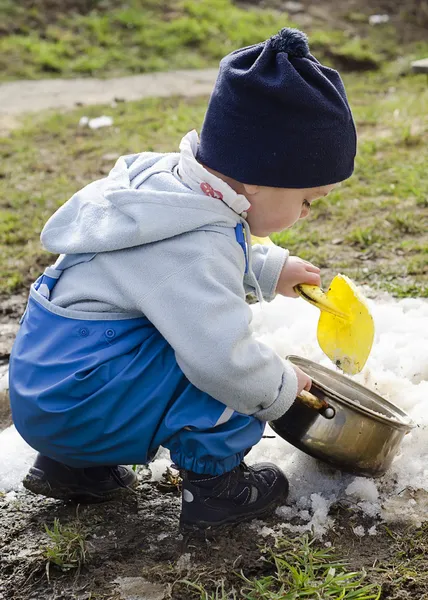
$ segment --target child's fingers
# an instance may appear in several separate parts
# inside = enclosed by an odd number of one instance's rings
[[[312,380],[309,380],[305,385],[303,389],[309,392],[311,388],[312,384]]]
[[[305,267],[306,271],[310,272],[319,273],[320,273],[320,268],[319,268],[311,263],[307,262],[306,261]]]
[[[320,268],[317,267],[313,265],[308,265],[307,270],[309,272],[319,273],[321,272]]]
[[[299,260],[303,263],[304,263],[306,270],[310,271],[319,272],[320,272],[320,269],[316,266],[314,265],[310,262],[300,258]]]
[[[321,279],[319,273],[306,271],[304,276],[304,280],[300,283],[305,283],[310,285],[321,286]]]

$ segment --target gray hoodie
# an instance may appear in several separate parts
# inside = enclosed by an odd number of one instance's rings
[[[247,291],[256,291],[269,301],[274,297],[279,275],[289,253],[278,247],[255,246],[247,248],[249,268],[246,274],[246,257],[235,236],[235,226],[241,222],[250,234],[244,218],[248,202],[222,181],[204,169],[194,158],[197,141],[195,131],[182,139],[181,154],[145,153],[120,157],[108,177],[92,183],[76,194],[49,219],[41,235],[42,244],[49,251],[62,254],[96,253],[93,259],[67,269],[55,287],[50,300],[56,306],[81,311],[113,313],[120,312],[145,315],[174,349],[178,364],[190,382],[234,410],[266,420],[278,418],[288,409],[296,397],[297,380],[292,366],[268,347],[254,338],[251,328],[252,312],[245,299]]]

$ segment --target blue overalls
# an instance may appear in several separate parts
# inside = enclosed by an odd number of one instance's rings
[[[80,262],[92,260],[94,253],[60,257],[54,267],[48,267],[43,274],[31,287],[28,304],[11,354],[10,367],[10,397],[13,420],[18,431],[28,444],[42,454],[73,467],[89,467],[99,465],[144,464],[152,460],[160,444],[170,450],[172,461],[181,468],[204,474],[219,475],[232,469],[240,463],[246,450],[260,441],[265,425],[255,417],[235,412],[190,383],[177,364],[174,351],[150,321],[140,314],[93,313],[69,310],[53,305],[49,300],[50,294],[64,270]]]

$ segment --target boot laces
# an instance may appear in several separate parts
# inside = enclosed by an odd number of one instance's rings
[[[248,490],[248,496],[244,504],[252,504],[258,499],[259,495],[259,491],[257,483],[258,479],[253,468],[248,465],[243,461],[236,467],[237,471],[242,473],[244,477],[246,486]]]
[[[254,469],[243,461],[240,461],[242,462],[238,465],[237,469],[243,473],[245,478],[248,479],[254,474]]]

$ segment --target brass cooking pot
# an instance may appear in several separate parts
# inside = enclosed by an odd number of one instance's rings
[[[270,423],[273,430],[287,441],[304,452],[341,470],[362,476],[377,477],[383,475],[390,466],[403,438],[414,426],[406,413],[390,402],[347,377],[304,358],[289,355],[288,360],[302,369],[312,380],[311,394],[314,396],[312,406],[305,405],[305,400],[296,400],[288,411],[280,418]]]

